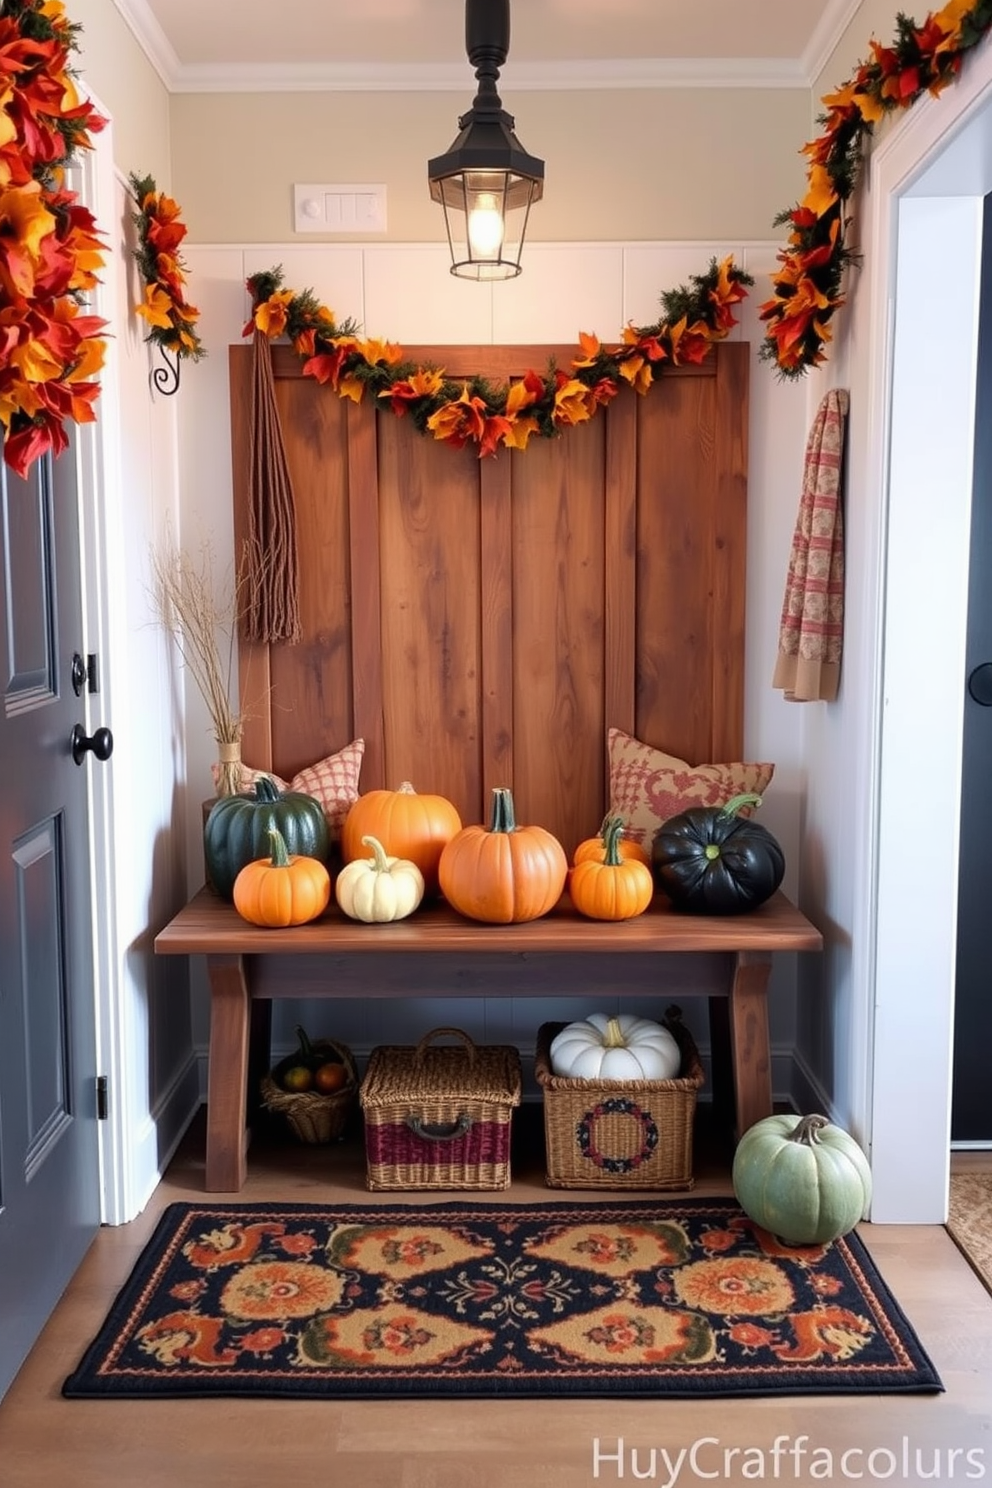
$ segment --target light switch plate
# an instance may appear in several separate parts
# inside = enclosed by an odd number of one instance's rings
[[[386,188],[384,184],[350,184],[294,184],[294,230],[298,233],[355,234],[365,235],[386,232]]]

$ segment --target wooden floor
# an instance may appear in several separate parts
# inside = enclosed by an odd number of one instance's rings
[[[104,1317],[165,1204],[203,1194],[203,1132],[195,1125],[146,1212],[128,1226],[103,1229],[0,1408],[0,1486],[8,1488],[262,1488],[573,1488],[641,1480],[656,1488],[670,1481],[659,1450],[674,1455],[705,1437],[696,1472],[686,1457],[677,1483],[743,1483],[773,1476],[772,1444],[776,1436],[809,1437],[807,1447],[834,1453],[833,1481],[963,1481],[992,1477],[992,1300],[942,1227],[862,1227],[863,1237],[942,1375],[947,1393],[937,1397],[866,1396],[682,1402],[602,1400],[354,1402],[202,1401],[63,1401],[59,1388]],[[268,1139],[254,1144],[245,1201],[356,1202],[366,1198],[362,1152],[357,1141],[323,1150]],[[544,1187],[536,1113],[528,1110],[514,1154],[514,1187],[498,1197],[517,1201],[570,1199],[579,1195]],[[701,1109],[696,1157],[697,1194],[729,1194],[729,1150],[708,1136]],[[784,1456],[777,1478],[780,1483],[811,1482]],[[741,1456],[746,1447],[766,1453],[763,1473],[756,1455]],[[614,1461],[622,1437],[623,1479]],[[597,1439],[602,1460],[597,1477],[593,1460]],[[725,1468],[722,1453],[739,1449]],[[885,1449],[896,1454],[895,1472]],[[913,1469],[919,1451],[923,1472]]]

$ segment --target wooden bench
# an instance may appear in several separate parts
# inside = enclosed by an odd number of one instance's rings
[[[206,1168],[208,1191],[238,1191],[244,1184],[249,1133],[246,1118],[251,1088],[268,1066],[270,1006],[275,998],[414,997],[459,997],[596,996],[606,982],[615,996],[654,1000],[658,1015],[670,998],[708,996],[715,1094],[733,1092],[737,1133],[772,1111],[767,1002],[767,985],[773,952],[820,950],[821,935],[781,893],[750,915],[709,918],[677,914],[662,897],[642,917],[616,925],[583,920],[565,900],[552,915],[525,924],[493,927],[467,921],[442,904],[424,908],[407,920],[375,927],[348,921],[332,907],[320,922],[285,930],[253,928],[206,887],[157,935],[156,953],[205,955],[211,991]]]

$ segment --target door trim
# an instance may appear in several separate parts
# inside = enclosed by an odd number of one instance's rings
[[[869,354],[868,402],[863,415],[869,434],[863,478],[864,489],[880,491],[869,578],[877,583],[871,707],[872,805],[858,848],[875,891],[874,933],[858,951],[854,982],[862,989],[856,1020],[873,1034],[871,1136],[875,1193],[871,1219],[883,1223],[941,1223],[946,1219],[949,1166],[950,1078],[956,926],[957,827],[960,808],[960,728],[951,713],[943,730],[932,728],[944,700],[943,675],[948,672],[960,699],[966,624],[960,593],[967,580],[969,540],[960,522],[970,505],[970,451],[973,434],[973,389],[952,428],[956,467],[941,484],[941,513],[955,523],[954,541],[942,547],[940,568],[923,609],[931,622],[922,656],[939,655],[941,667],[920,685],[919,590],[915,610],[907,603],[905,557],[919,539],[919,506],[905,459],[897,470],[890,447],[913,414],[902,366],[914,355],[911,329],[925,312],[928,364],[946,366],[947,345],[934,346],[933,303],[914,307],[906,274],[928,253],[931,282],[948,282],[948,255],[960,250],[961,234],[937,231],[934,214],[949,214],[967,232],[967,212],[979,213],[989,183],[920,179],[932,165],[946,177],[945,151],[975,120],[985,116],[992,99],[992,53],[981,47],[966,63],[961,79],[938,99],[923,99],[874,151],[870,166],[873,331]],[[921,758],[939,789],[927,802],[927,882],[944,884],[938,896],[926,892],[926,914],[913,913],[921,891],[918,866],[905,851],[907,776],[918,786]],[[967,359],[973,331],[956,304],[943,318],[959,329],[958,354]],[[905,955],[907,918],[912,917],[912,956]],[[906,1069],[921,1072],[921,1079],[906,1080]]]
[[[86,732],[105,725],[114,730],[114,637],[124,637],[113,590],[107,575],[126,573],[121,542],[120,427],[116,338],[110,334],[95,423],[80,427],[77,444],[79,515],[83,578],[84,647],[100,657],[100,693],[84,695]],[[98,1073],[108,1077],[110,1095],[107,1120],[98,1123],[102,1223],[117,1224],[130,1217],[124,1090],[121,962],[116,921],[115,778],[123,763],[115,756],[114,767],[85,770],[90,794],[90,852],[93,893],[93,968],[96,1011]],[[93,213],[106,238],[106,256],[100,282],[93,294],[93,310],[114,327],[117,317],[119,275],[118,224],[114,221],[116,184],[113,125],[108,111],[91,92],[90,101],[108,123],[93,139],[93,150],[82,153],[80,196]]]

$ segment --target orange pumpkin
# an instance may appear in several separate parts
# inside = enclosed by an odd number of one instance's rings
[[[612,821],[619,821],[622,829],[617,841],[617,849],[622,859],[633,859],[641,862],[650,868],[651,864],[650,851],[638,843],[623,836],[625,825],[620,817],[609,814],[604,818],[598,836],[583,840],[576,848],[573,855],[573,864],[577,865],[581,862],[589,860],[600,862],[604,861],[606,848],[606,833]]]
[[[574,906],[581,915],[598,920],[617,921],[632,918],[644,912],[653,899],[654,883],[651,868],[635,858],[622,858],[619,850],[622,821],[614,816],[604,832],[605,856],[599,861],[589,857],[572,868],[570,879],[570,895]]]
[[[461,829],[442,850],[439,865],[440,888],[451,905],[464,916],[487,923],[515,923],[535,919],[549,912],[560,899],[568,869],[566,853],[554,835],[540,826],[516,826],[511,790],[502,787],[494,789],[491,826],[474,825]]]
[[[330,877],[325,866],[317,859],[302,855],[289,855],[282,834],[273,828],[268,833],[272,846],[271,857],[253,860],[240,870],[233,885],[234,905],[240,915],[249,922],[267,928],[284,927],[306,923],[317,918],[327,906],[330,896]]]
[[[415,862],[424,877],[426,894],[436,893],[438,886],[438,865],[442,849],[463,827],[458,811],[450,801],[439,795],[417,793],[409,782],[403,782],[397,790],[372,790],[359,797],[350,808],[342,828],[341,847],[345,863],[369,856],[362,838],[374,836],[388,856]]]

